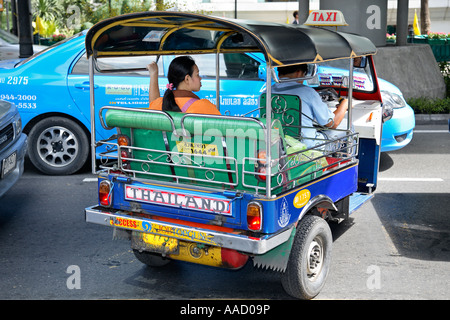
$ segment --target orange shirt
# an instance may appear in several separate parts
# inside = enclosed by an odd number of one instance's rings
[[[198,99],[191,104],[185,112],[186,113],[205,114],[218,115],[222,115],[213,103],[206,99]],[[183,92],[186,94],[183,94],[182,90],[174,90],[175,97],[175,101],[179,107],[181,109],[190,99],[194,98],[198,98],[196,95],[189,92]],[[150,109],[155,110],[162,110],[162,102],[164,98],[160,97],[150,103]]]

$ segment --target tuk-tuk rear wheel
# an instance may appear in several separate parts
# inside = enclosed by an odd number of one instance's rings
[[[281,278],[283,287],[288,294],[296,298],[303,299],[311,299],[315,297],[324,286],[330,266],[331,261],[332,235],[328,223],[320,217],[307,215],[299,223],[286,270]]]

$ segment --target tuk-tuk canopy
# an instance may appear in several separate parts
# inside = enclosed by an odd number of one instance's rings
[[[123,15],[104,20],[93,26],[88,32],[86,38],[87,55],[97,57],[153,55],[246,52],[261,52],[265,55],[268,65],[273,66],[289,65],[301,63],[315,63],[323,61],[376,54],[376,48],[372,42],[366,38],[361,36],[314,27],[308,26],[223,18],[190,13],[174,12],[142,12]]]

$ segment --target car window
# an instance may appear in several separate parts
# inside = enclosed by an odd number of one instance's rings
[[[134,56],[132,57],[119,57],[97,58],[97,67],[95,71],[97,74],[99,69],[100,70],[117,75],[134,76],[148,76],[148,70],[129,70],[132,69],[141,69],[146,67],[150,61],[155,60],[155,57],[143,56]],[[88,60],[85,53],[78,60],[72,69],[71,74],[89,74],[89,65]],[[162,63],[160,59],[158,62],[159,68],[159,75],[162,76],[163,72]]]
[[[220,54],[219,59],[220,77],[223,78],[252,80],[259,80],[258,72],[260,63],[259,62],[244,54],[238,53],[230,53],[226,54]],[[201,76],[207,78],[212,77],[216,77],[216,54],[206,54],[204,55],[199,55],[195,57],[195,61],[200,71]]]

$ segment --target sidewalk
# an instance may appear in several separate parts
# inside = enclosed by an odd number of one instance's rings
[[[450,114],[416,114],[415,117],[415,123],[420,125],[421,124],[448,124],[450,119]]]

